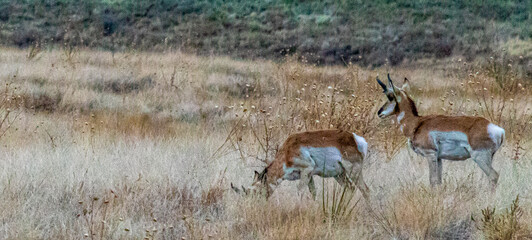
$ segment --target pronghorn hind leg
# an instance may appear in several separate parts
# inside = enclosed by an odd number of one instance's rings
[[[367,200],[369,200],[370,189],[368,187],[364,181],[363,178],[362,172],[360,171],[357,175],[356,177],[355,184],[362,193],[363,197]]]
[[[492,165],[492,161],[493,155],[490,151],[486,150],[476,150],[478,151],[473,151],[472,156],[473,159],[477,164],[483,171],[487,176],[494,187],[496,186],[498,181],[499,175],[493,168]]]
[[[363,179],[362,168],[362,164],[356,163],[354,163],[351,170],[348,174],[351,180],[361,192],[363,196],[366,200],[369,200],[369,193],[370,191]]]
[[[363,196],[366,200],[369,200],[369,193],[370,191],[363,179],[362,170],[362,164],[358,163],[353,163],[351,169],[347,171],[344,166],[345,172],[344,170],[345,174],[344,179],[348,182],[349,182],[351,189],[354,189],[354,185],[360,190]]]
[[[429,157],[428,163],[429,165],[429,175],[431,187],[432,186],[438,185],[442,183],[442,160],[438,157],[436,155]]]

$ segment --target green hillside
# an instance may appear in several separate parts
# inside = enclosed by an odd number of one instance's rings
[[[307,58],[310,63],[329,64],[340,64],[344,62],[357,62],[363,65],[381,65],[388,59],[391,64],[398,64],[404,60],[431,57],[439,58],[459,54],[471,57],[492,52],[503,42],[509,39],[530,39],[532,35],[532,0],[511,1],[483,0],[462,1],[456,0],[430,1],[390,1],[386,0],[366,1],[329,0],[325,1],[303,0],[270,0],[254,1],[232,0],[166,0],[146,1],[124,0],[91,0],[85,1],[63,0],[0,0],[0,44],[23,47],[39,44],[39,46],[55,45],[82,46],[120,51],[132,48],[142,50],[162,50],[170,48],[202,54],[221,54],[244,58],[277,58],[296,53]]]

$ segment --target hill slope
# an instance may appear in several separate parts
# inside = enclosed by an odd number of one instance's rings
[[[305,56],[310,62],[322,64],[340,63],[352,61],[365,65],[381,65],[388,59],[391,64],[398,64],[404,60],[428,57],[444,57],[456,53],[471,57],[493,51],[499,43],[511,38],[529,39],[532,35],[532,8],[529,0],[507,1],[488,0],[462,1],[457,0],[433,1],[389,1],[385,0],[363,1],[329,0],[325,1],[299,0],[246,1],[238,0],[160,0],[154,1],[108,0],[75,1],[71,0],[0,0],[0,41],[5,45],[14,45],[22,47],[34,44],[62,44],[118,50],[127,48],[159,50],[171,47],[203,54],[217,53],[246,58],[276,58],[295,53]]]

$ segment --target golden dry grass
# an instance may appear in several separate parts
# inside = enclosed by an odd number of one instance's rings
[[[531,191],[532,167],[528,150],[531,146],[531,98],[529,83],[513,76],[502,89],[491,72],[474,64],[461,61],[421,62],[417,65],[398,68],[363,69],[355,66],[313,67],[288,58],[283,64],[264,61],[246,62],[220,57],[198,57],[175,52],[153,53],[127,52],[114,54],[94,51],[79,51],[72,55],[59,50],[41,52],[29,59],[25,51],[3,48],[0,52],[0,78],[3,96],[9,96],[9,103],[2,105],[1,115],[9,108],[17,117],[0,141],[1,170],[0,175],[0,237],[7,239],[67,238],[72,239],[129,239],[133,238],[240,239],[408,239],[491,238],[481,223],[483,208],[496,207],[496,214],[503,214],[518,194],[521,208],[518,237],[532,236],[532,212]],[[370,204],[357,203],[352,218],[331,222],[322,210],[321,202],[297,197],[295,182],[285,182],[269,201],[251,198],[241,198],[229,191],[229,182],[245,185],[251,183],[253,171],[262,169],[285,137],[292,132],[324,128],[342,128],[363,135],[370,142],[370,154],[364,167],[365,178],[372,191]],[[428,187],[428,170],[426,160],[410,151],[390,121],[376,118],[376,110],[385,101],[374,80],[377,75],[384,76],[389,71],[396,80],[407,76],[413,84],[412,95],[418,103],[421,114],[437,113],[479,115],[489,118],[507,130],[507,140],[495,158],[494,166],[501,174],[497,192],[491,192],[487,178],[472,161],[444,163],[444,185],[434,189]],[[335,183],[328,179],[323,182],[331,187]]]

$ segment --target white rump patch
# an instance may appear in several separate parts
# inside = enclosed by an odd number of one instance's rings
[[[497,150],[502,144],[505,136],[505,130],[498,126],[494,124],[490,123],[487,127],[487,131],[490,137],[496,145]]]
[[[359,136],[354,133],[353,133],[355,140],[356,141],[358,150],[362,153],[364,159],[367,155],[368,145],[366,141],[363,137]]]

